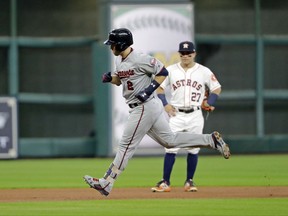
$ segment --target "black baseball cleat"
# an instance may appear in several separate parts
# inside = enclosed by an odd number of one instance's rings
[[[229,158],[231,155],[230,150],[228,144],[226,144],[222,138],[221,134],[219,132],[215,131],[212,133],[212,137],[214,142],[215,147],[214,148],[218,150],[223,156],[225,159],[229,159]]]

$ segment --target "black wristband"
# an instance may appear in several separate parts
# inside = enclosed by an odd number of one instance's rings
[[[153,80],[149,86],[145,89],[145,93],[149,95],[150,95],[161,85],[155,80]]]

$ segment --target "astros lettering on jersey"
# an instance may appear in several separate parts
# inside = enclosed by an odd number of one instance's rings
[[[167,88],[171,88],[171,95],[172,95],[170,103],[177,107],[187,107],[200,106],[204,98],[205,94],[205,85],[212,91],[220,87],[222,87],[213,73],[210,69],[196,62],[192,68],[190,68],[185,72],[181,66],[180,67],[180,62],[167,67],[169,75],[161,85],[163,89]]]

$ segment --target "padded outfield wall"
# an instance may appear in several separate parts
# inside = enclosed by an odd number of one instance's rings
[[[107,5],[122,1],[104,1],[87,0],[83,1],[73,0],[51,1],[41,0],[9,0],[0,2],[0,96],[17,96],[19,104],[19,157],[46,157],[103,156],[111,154],[106,142],[110,142],[109,135],[109,113],[102,114],[109,108],[109,95],[105,94],[109,88],[101,85],[97,80],[102,72],[108,68],[108,50],[102,48],[102,42],[109,29],[105,28]],[[217,105],[216,111],[210,115],[205,127],[205,132],[210,132],[215,128],[223,133],[230,142],[235,153],[279,152],[288,151],[288,130],[285,123],[288,118],[288,78],[286,58],[288,54],[288,25],[285,21],[288,17],[288,2],[283,0],[269,1],[231,0],[194,0],[195,41],[197,46],[197,61],[209,67],[217,76],[222,85],[223,91]],[[148,3],[160,3],[164,1],[144,1]],[[141,1],[124,1],[131,3],[136,3]],[[175,1],[165,1],[166,4]],[[161,148],[158,153],[163,153]]]

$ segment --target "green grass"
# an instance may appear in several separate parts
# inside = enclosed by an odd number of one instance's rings
[[[135,215],[144,216],[161,216],[176,216],[198,215],[205,216],[241,216],[245,215],[250,216],[287,216],[287,199],[274,198],[272,199],[199,199],[190,200],[186,199],[181,199],[137,200],[113,200],[77,201],[55,202],[43,202],[21,203],[0,203],[0,215],[11,216],[59,216],[67,215],[71,216],[94,215],[98,215],[137,216]]]
[[[60,215],[78,216],[83,215],[115,215],[119,216],[136,215],[203,215],[236,216],[241,215],[256,216],[287,215],[288,209],[288,196],[283,198],[231,199],[164,199],[130,200],[105,200],[42,202],[30,202],[0,203],[0,216],[18,215],[27,216],[51,215],[55,216]],[[86,188],[81,176],[88,174],[101,178],[114,158],[78,158],[76,159],[44,159],[0,160],[0,188],[4,189],[15,188]],[[199,188],[203,186],[288,186],[288,155],[263,155],[233,156],[228,161],[219,156],[200,156],[195,180]],[[134,157],[129,163],[126,169],[115,183],[115,187],[145,187],[149,188],[162,178],[163,157]],[[182,186],[185,180],[186,158],[178,155],[171,178],[173,186]]]
[[[0,161],[1,178],[0,179],[0,188],[76,188],[87,187],[83,183],[82,176],[88,174],[97,177],[102,177],[106,170],[109,166],[113,158],[98,158],[86,159],[78,158],[76,159],[60,159],[6,160]],[[200,156],[198,165],[194,180],[195,180],[198,186],[288,186],[288,159],[287,155],[254,155],[252,156],[234,156],[230,159],[226,160],[219,156]],[[135,157],[130,160],[126,169],[119,177],[115,185],[118,187],[149,187],[161,179],[162,175],[163,157]],[[182,156],[178,156],[172,173],[171,180],[173,186],[182,186],[184,182],[186,173],[186,158]]]

